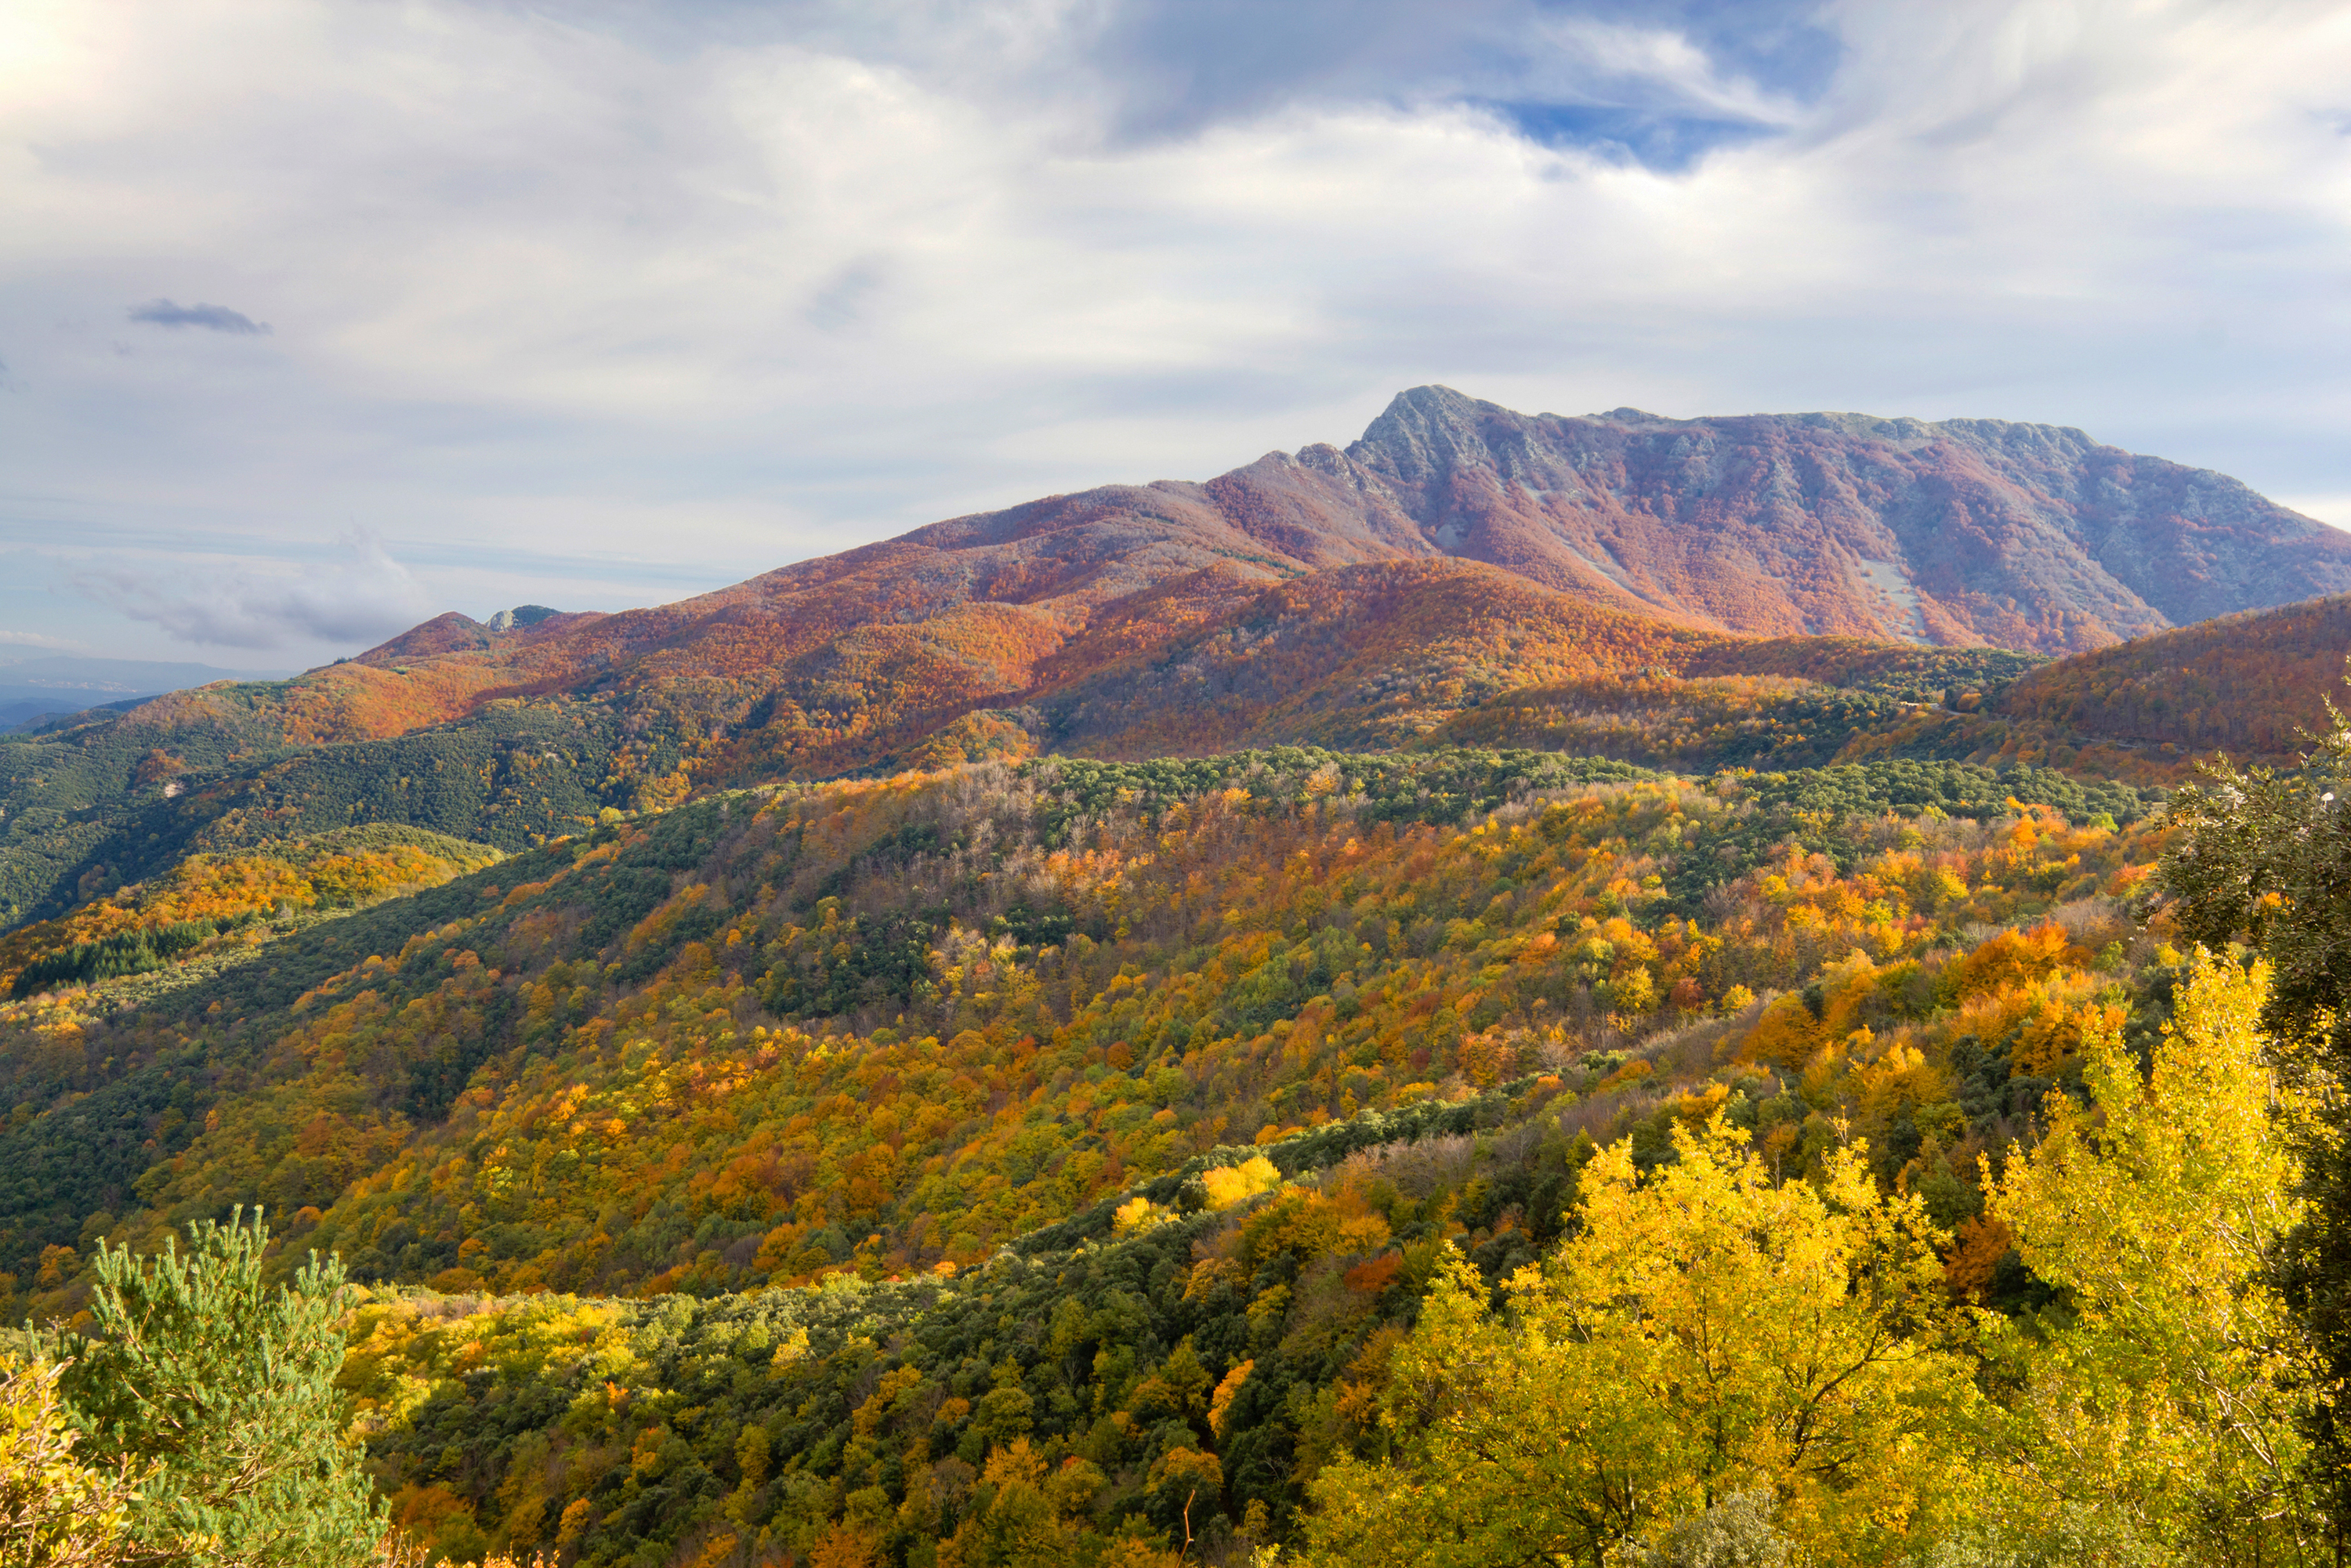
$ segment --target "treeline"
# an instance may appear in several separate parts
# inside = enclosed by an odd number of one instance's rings
[[[1990,701],[2027,673],[2053,663],[2047,656],[1988,646],[1938,647],[1887,644],[1852,638],[1792,637],[1723,643],[1693,658],[1678,673],[1687,678],[1736,675],[1777,677],[1919,703],[1938,703],[1971,690]]]

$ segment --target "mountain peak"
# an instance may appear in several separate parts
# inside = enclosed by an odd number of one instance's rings
[[[1348,456],[1384,469],[1407,482],[1418,483],[1458,466],[1493,461],[1481,432],[1481,422],[1489,416],[1519,417],[1497,404],[1473,399],[1451,388],[1431,383],[1400,392],[1365,430],[1364,437],[1349,448]]]
[[[1224,623],[1279,583],[1355,603],[1392,568],[1440,557],[1482,564],[1579,603],[1686,632],[2074,652],[2228,612],[2351,591],[2351,542],[2219,476],[2125,452],[2064,427],[1978,419],[1934,422],[1836,412],[1677,419],[1625,405],[1589,416],[1527,415],[1437,383],[1402,390],[1344,452],[1320,444],[1263,457],[1213,479],[1105,486],[946,521],[659,609],[598,617],[522,605],[483,622],[444,615],[353,661],[381,666],[448,655],[466,666],[440,687],[403,686],[403,712],[454,716],[488,691],[621,688],[717,676],[768,703],[724,721],[765,732],[808,770],[869,764],[887,747],[868,712],[868,681],[922,692],[922,703],[883,705],[913,730],[971,706],[1015,707]],[[1492,584],[1415,568],[1379,593],[1380,615],[1412,613],[1435,627],[1461,601],[1494,596]]]

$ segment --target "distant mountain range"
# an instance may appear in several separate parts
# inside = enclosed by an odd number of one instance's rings
[[[1341,747],[1526,747],[1677,768],[1807,766],[1860,755],[2044,762],[2159,785],[2217,744],[2278,758],[2319,715],[2350,632],[2339,606],[2227,617],[2351,589],[2351,540],[2220,476],[2128,454],[2055,426],[1812,414],[1672,421],[1625,409],[1590,417],[1528,416],[1433,386],[1402,393],[1354,444],[1272,455],[1208,482],[1114,486],[946,521],[659,608],[601,615],[525,605],[482,621],[444,613],[365,653],[287,681],[186,689],[0,758],[0,926],[152,873],[183,852],[385,821],[510,848],[575,831],[603,809],[658,810],[715,787],[888,772],[1041,754],[1138,758],[1295,743]]]
[[[0,653],[0,731],[54,716],[76,713],[224,680],[245,681],[273,678],[266,673],[224,669],[195,663],[121,660],[66,655],[27,653],[12,658]]]

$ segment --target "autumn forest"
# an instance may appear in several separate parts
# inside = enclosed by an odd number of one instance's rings
[[[2351,1541],[2346,1124],[2351,734],[2326,706],[2351,649],[2351,599],[2087,612],[1984,576],[1946,582],[1912,629],[1847,583],[1785,576],[1767,616],[1669,556],[1666,513],[1741,539],[1758,573],[1806,551],[1693,492],[1658,502],[1694,441],[1761,443],[1848,498],[1977,483],[1977,509],[2049,480],[2021,435],[1795,424],[1748,433],[1553,421],[1411,393],[1346,455],[1317,447],[1196,486],[1119,487],[946,524],[658,611],[442,619],[295,681],[216,685],[0,737],[0,1521],[34,1562],[525,1563],[643,1568],[1499,1564],[2320,1564]],[[2276,578],[2311,544],[2266,512],[2229,544]],[[1819,540],[1878,525],[1817,501]],[[1455,442],[1440,472],[1396,431]],[[1595,513],[1599,446],[1619,477]]]

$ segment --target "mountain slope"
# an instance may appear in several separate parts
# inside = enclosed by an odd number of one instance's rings
[[[2192,617],[2351,584],[2351,543],[2220,476],[2100,446],[2077,432],[1971,420],[1934,424],[1825,414],[1667,422],[1627,410],[1583,419],[1520,415],[1438,387],[1404,392],[1353,446],[1272,455],[1208,482],[1114,486],[951,520],[663,607],[604,616],[525,607],[482,622],[445,614],[360,656],[286,682],[209,686],[0,747],[0,912],[7,923],[59,915],[88,897],[157,873],[179,853],[373,821],[402,821],[511,851],[590,822],[601,810],[664,808],[709,787],[880,772],[1055,749],[1126,758],[1272,741],[1396,746],[1503,691],[1620,674],[1810,678],[1849,656],[1807,633],[1854,637],[1889,658],[1899,643],[2090,649]],[[2039,756],[1957,714],[1886,742],[1896,754]],[[1821,759],[1834,705],[1803,718],[1803,747],[1667,748],[1645,761],[1731,754]],[[1549,711],[1523,711],[1474,733],[1573,740]]]
[[[1039,765],[721,797],[603,829],[247,948],[244,961],[161,991],[134,977],[0,1002],[0,1094],[20,1109],[0,1124],[0,1269],[33,1290],[47,1249],[88,1242],[93,1215],[143,1239],[236,1202],[265,1202],[370,1278],[499,1288],[728,1289],[822,1270],[867,1237],[895,1268],[964,1262],[1219,1142],[1418,1100],[1448,1078],[1538,1071],[1545,1038],[1601,1050],[1768,988],[1792,988],[1859,946],[1884,957],[1930,951],[1959,929],[2089,896],[2148,852],[2138,837],[2087,828],[2071,842],[2046,816],[2017,835],[1956,824],[2049,801],[2084,822],[2142,812],[2136,792],[2042,775],[1893,764],[1703,788],[1608,763],[1489,752],[1378,757],[1291,751],[1181,763]],[[1834,869],[1868,865],[1877,890],[1849,899]],[[1761,911],[1717,895],[1743,876]]]
[[[1275,581],[1337,568],[1451,555],[1488,562],[1590,603],[1715,631],[1771,635],[1833,634],[2062,653],[2105,645],[2170,625],[2351,588],[2351,540],[2264,499],[2231,478],[2101,445],[2076,430],[1978,420],[1930,423],[1846,414],[1771,415],[1677,421],[1625,410],[1583,418],[1521,415],[1437,386],[1403,392],[1345,453],[1323,444],[1267,457],[1207,482],[1114,486],[946,521],[652,611],[540,617],[496,628],[445,615],[350,662],[296,681],[285,698],[289,737],[308,741],[381,737],[403,725],[457,716],[493,697],[695,684],[712,712],[773,696],[759,723],[839,732],[872,671],[921,694],[907,713],[980,706],[1084,673],[1087,632],[1100,622],[1122,630],[1121,653],[1168,641]],[[1184,614],[1168,616],[1167,589],[1181,581]]]
[[[2011,718],[2057,726],[2092,739],[2138,747],[2171,747],[2175,754],[2218,749],[2279,763],[2306,748],[2302,732],[2325,728],[2325,702],[2343,700],[2346,654],[2351,656],[2351,597],[2339,595],[2273,610],[2225,616],[2045,666],[2020,678],[1994,706]]]
[[[711,1565],[864,1542],[855,1530],[937,1539],[986,1511],[985,1476],[1023,1436],[1064,1479],[1099,1485],[1101,1534],[1166,1531],[1165,1565],[1189,1532],[1280,1530],[1319,1462],[1371,1430],[1364,1400],[1449,1242],[1494,1283],[1556,1241],[1593,1145],[1628,1137],[1645,1163],[1669,1158],[1674,1130],[1722,1112],[1794,1179],[1865,1137],[1877,1173],[1958,1226],[1977,1206],[1976,1158],[2023,1134],[2053,1082],[2076,1082],[2088,1030],[2149,1028],[2169,956],[2119,907],[2158,845],[2134,793],[2042,775],[1899,765],[1698,785],[1540,757],[1290,754],[1132,765],[1075,761],[721,796],[609,827],[256,946],[244,962],[121,1007],[122,979],[0,1006],[0,1308],[56,1322],[86,1301],[99,1240],[148,1249],[184,1219],[263,1200],[279,1227],[281,1270],[315,1246],[396,1290],[368,1301],[343,1377],[401,1521],[463,1557],[558,1544],[580,1562]],[[1953,1285],[1999,1290],[2003,1238],[1953,1256]]]
[[[1434,544],[1571,590],[1602,580],[1625,599],[1734,631],[1782,633],[1839,633],[2070,653],[2207,617],[2351,588],[2351,539],[2269,501],[2229,477],[2100,444],[2078,430],[1980,419],[1931,423],[1830,413],[1675,421],[1625,408],[1587,418],[1524,415],[1432,386],[1402,393],[1343,459],[1366,489],[1383,489]]]
[[[1890,756],[2047,766],[2139,784],[2173,785],[2189,779],[2199,762],[2222,751],[2242,763],[2290,767],[2309,748],[2308,736],[2329,728],[2328,701],[2341,705],[2351,642],[2351,596],[2339,595],[2266,611],[2224,617],[2061,660],[1983,685],[1980,702],[1959,713],[1940,707],[1913,709],[1852,738],[1843,759]],[[1451,738],[1483,744],[1541,745],[1525,727],[1472,727],[1446,731]]]

